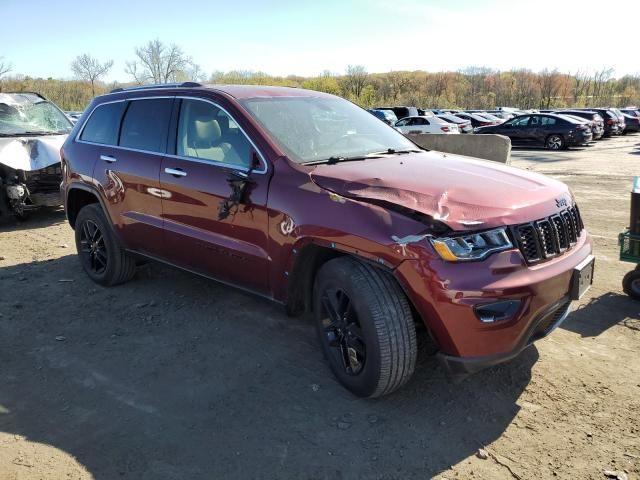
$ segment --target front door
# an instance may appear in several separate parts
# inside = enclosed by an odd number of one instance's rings
[[[181,99],[176,123],[175,155],[169,155],[163,160],[160,173],[166,246],[170,261],[219,280],[265,294],[269,291],[269,258],[267,252],[267,232],[268,218],[266,209],[269,174],[266,163],[244,132],[228,113],[213,103],[202,99]]]
[[[529,143],[529,132],[528,127],[531,116],[527,115],[516,118],[504,125],[499,129],[499,133],[506,135],[510,138],[513,144],[520,144],[520,145]]]

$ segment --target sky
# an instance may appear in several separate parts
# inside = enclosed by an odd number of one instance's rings
[[[547,68],[569,73],[613,67],[615,76],[640,73],[640,39],[637,23],[640,18],[640,0],[367,0],[106,0],[0,0],[0,57],[12,64],[12,73],[35,77],[72,78],[70,64],[76,56],[87,53],[102,61],[113,60],[114,64],[106,81],[131,81],[124,71],[126,61],[135,59],[134,48],[156,38],[179,46],[208,74],[214,71],[243,70],[261,71],[274,75],[316,75],[325,70],[342,74],[348,65],[362,65],[370,72],[385,72],[393,70],[458,70],[472,65],[497,69],[526,68],[536,71]]]

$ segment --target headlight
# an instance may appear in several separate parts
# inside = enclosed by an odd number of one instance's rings
[[[436,251],[442,259],[453,262],[479,260],[484,258],[493,253],[514,248],[504,228],[499,228],[493,230],[457,236],[434,238],[430,239],[431,243]]]

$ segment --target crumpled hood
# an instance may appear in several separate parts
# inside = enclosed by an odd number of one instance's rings
[[[573,201],[572,196],[565,184],[541,175],[492,162],[436,152],[419,153],[317,166],[311,173],[311,178],[318,186],[342,196],[364,201],[388,202],[418,211],[444,223],[454,230],[471,230],[523,223],[548,216],[564,208],[562,198],[569,206]]]
[[[0,163],[16,170],[33,171],[41,169],[60,162],[60,149],[67,137],[65,133],[64,135],[50,135],[38,137],[29,136],[25,137],[0,137]]]

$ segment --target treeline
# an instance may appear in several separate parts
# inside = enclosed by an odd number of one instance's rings
[[[215,72],[208,77],[195,62],[176,45],[167,45],[156,39],[136,48],[134,60],[126,62],[125,72],[132,80],[126,84],[102,82],[113,65],[112,61],[101,62],[86,54],[78,56],[70,66],[76,80],[46,79],[11,74],[11,65],[0,57],[0,91],[35,91],[43,94],[66,110],[83,110],[93,97],[120,86],[175,82],[189,80],[217,84],[254,84],[298,87],[340,95],[365,107],[388,105],[410,105],[429,108],[491,109],[497,106],[507,106],[528,109],[593,106],[623,106],[640,104],[640,76],[613,77],[613,69],[606,68],[596,72],[569,74],[548,70],[538,72],[522,69],[506,71],[498,71],[482,67],[472,67],[453,72],[395,71],[384,73],[368,73],[363,66],[349,66],[343,75],[326,72],[314,77],[289,76],[283,77],[252,71]]]

